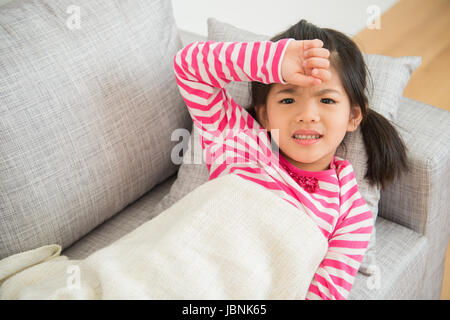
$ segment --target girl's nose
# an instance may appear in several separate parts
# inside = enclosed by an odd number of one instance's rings
[[[309,105],[302,106],[297,112],[295,116],[295,121],[298,122],[318,122],[320,121],[320,117],[318,107],[312,104],[307,104]]]

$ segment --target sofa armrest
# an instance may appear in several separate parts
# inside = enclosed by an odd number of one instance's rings
[[[409,228],[426,236],[429,248],[428,262],[423,289],[431,299],[439,299],[446,248],[450,234],[450,212],[448,204],[450,200],[450,112],[409,98],[402,97],[397,119],[394,123],[405,142],[410,162],[411,172],[404,175],[382,190],[379,208],[379,215],[387,219]]]
[[[403,176],[382,190],[380,201],[380,215],[386,218],[427,236],[437,228],[448,235],[450,234],[450,218],[448,206],[450,199],[449,187],[450,175],[450,112],[403,96],[401,100],[397,119],[394,123],[406,144],[411,167],[411,172]]]

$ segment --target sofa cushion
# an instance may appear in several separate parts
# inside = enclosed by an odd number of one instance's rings
[[[390,300],[391,299],[427,299],[428,292],[423,290],[425,270],[427,263],[427,256],[429,248],[429,243],[427,238],[420,234],[396,223],[378,216],[376,223],[377,235],[377,263],[373,274],[369,276],[359,273],[357,275],[348,299],[353,300],[380,299]]]
[[[372,77],[373,85],[367,90],[370,107],[383,115],[389,120],[393,121],[404,89],[413,71],[419,66],[421,61],[421,57],[409,57],[393,58],[385,56],[363,54]],[[204,163],[197,130],[194,125],[191,135],[190,140],[187,144],[187,152],[182,160],[182,164],[178,172],[178,178],[172,187],[171,191],[163,201],[168,205],[176,201],[201,184],[208,181],[209,175]],[[353,165],[361,194],[366,201],[375,219],[378,212],[378,205],[380,198],[380,188],[370,184],[364,177],[367,170],[367,157],[360,127],[354,132],[350,132],[346,134],[344,141],[346,148],[339,147],[336,154],[341,157],[350,161]],[[208,40],[219,41],[258,41],[269,40],[269,36],[257,34],[238,28],[213,18],[208,18]],[[250,107],[250,82],[230,82],[226,87],[228,92],[238,104],[247,109]],[[370,275],[376,264],[376,227],[372,234],[368,249],[359,271]],[[385,85],[389,83],[389,89]]]
[[[61,252],[62,255],[66,255],[70,259],[83,259],[87,257],[92,253],[109,245],[132,231],[141,225],[152,219],[161,213],[167,208],[162,205],[162,199],[169,193],[170,189],[176,178],[176,174],[174,174],[159,184],[145,194],[140,198],[126,207],[121,211],[90,232],[82,238]]]
[[[178,128],[191,128],[192,122],[180,96],[173,75],[173,55],[182,47],[174,20],[170,1],[160,0],[112,1],[65,0],[48,1],[17,0],[0,7],[0,254],[0,258],[47,244],[57,243],[65,248],[174,173],[179,167],[170,160],[170,153],[175,143],[170,140],[171,132]]]

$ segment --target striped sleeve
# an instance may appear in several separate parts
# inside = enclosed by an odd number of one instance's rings
[[[373,227],[373,219],[372,214],[364,199],[360,194],[351,164],[349,163],[340,173],[341,190],[340,203],[341,203],[340,214],[333,232],[330,235],[328,242],[328,251],[314,276],[308,291],[306,298],[311,300],[322,299],[332,299],[340,300],[347,299],[358,271],[368,245]]]
[[[220,136],[224,130],[249,129],[253,128],[253,118],[246,113],[241,106],[234,102],[224,89],[225,85],[232,81],[256,81],[264,83],[285,83],[281,76],[281,61],[288,43],[291,39],[282,39],[276,42],[267,41],[249,42],[217,42],[211,41],[191,43],[177,52],[174,58],[174,69],[177,85],[195,125],[199,130],[200,139],[203,149],[207,145],[214,143],[216,138]]]

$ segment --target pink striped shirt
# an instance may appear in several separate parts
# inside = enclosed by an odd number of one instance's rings
[[[247,42],[193,42],[177,52],[174,58],[174,67],[177,84],[200,136],[200,140],[211,180],[227,174],[235,174],[245,179],[253,181],[275,193],[295,207],[305,211],[316,224],[328,242],[328,251],[311,281],[306,299],[346,299],[349,293],[369,242],[373,226],[372,214],[359,192],[352,165],[348,161],[335,156],[328,170],[317,172],[304,171],[289,163],[278,151],[274,151],[269,136],[261,125],[243,108],[234,101],[223,87],[231,81],[256,81],[266,83],[285,83],[281,76],[281,64],[287,45],[293,39],[283,39],[276,42],[267,41]],[[290,170],[302,175],[313,176],[318,179],[319,187],[315,192],[306,192],[283,168],[281,164],[287,165]]]

